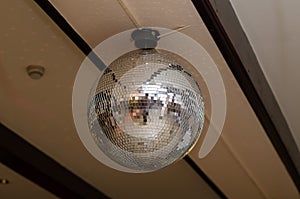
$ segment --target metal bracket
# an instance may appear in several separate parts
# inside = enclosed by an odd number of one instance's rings
[[[156,47],[157,46],[157,42],[159,39],[159,35],[160,35],[159,31],[147,28],[142,28],[144,29],[137,29],[132,32],[131,36],[132,38],[135,42],[135,46],[140,49],[152,49]]]

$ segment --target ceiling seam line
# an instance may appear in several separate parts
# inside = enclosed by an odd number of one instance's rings
[[[247,175],[251,181],[255,186],[259,192],[260,192],[263,197],[263,198],[267,199],[268,198],[267,195],[260,187],[253,176],[252,175],[247,166],[243,163],[242,162],[238,156],[230,146],[228,142],[224,136],[219,137],[221,138],[221,139],[224,143],[226,147],[234,158],[238,164]]]
[[[237,163],[246,174],[257,189],[259,191],[263,198],[267,199],[268,198],[266,193],[259,187],[257,182],[255,180],[248,168],[242,162],[239,157],[234,151],[227,140],[226,137],[222,136],[220,136],[220,140],[225,144],[225,146],[232,156]],[[205,115],[205,118],[211,126],[215,129],[214,125],[211,121],[209,117],[210,116]]]
[[[187,162],[192,169],[203,179],[216,194],[222,199],[228,199],[228,198],[222,190],[208,177],[205,173],[195,162],[189,155],[186,155],[183,159]]]
[[[117,0],[117,1],[123,10],[129,18],[133,24],[136,28],[141,28],[141,25],[133,14],[128,7],[129,6],[125,4],[123,0]]]

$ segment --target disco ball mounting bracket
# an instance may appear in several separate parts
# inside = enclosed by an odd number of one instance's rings
[[[158,30],[147,28],[143,28],[141,29],[137,29],[132,32],[131,36],[132,38],[135,42],[135,46],[140,49],[152,49],[156,47],[157,46],[157,42],[159,39],[160,34]]]

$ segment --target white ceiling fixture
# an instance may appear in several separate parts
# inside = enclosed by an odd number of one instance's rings
[[[26,67],[27,74],[33,79],[39,79],[43,76],[45,72],[45,68],[43,66],[37,65],[30,65]]]

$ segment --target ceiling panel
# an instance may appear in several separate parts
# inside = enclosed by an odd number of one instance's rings
[[[215,194],[185,161],[180,161],[174,165],[157,172],[145,174],[129,174],[116,171],[101,164],[90,155],[81,143],[74,126],[71,109],[73,84],[77,70],[84,58],[83,54],[37,5],[32,1],[5,0],[1,2],[1,22],[3,27],[0,31],[0,53],[0,110],[0,121],[80,177],[113,198],[176,198],[180,197],[195,198],[218,198]],[[298,198],[297,191],[276,153],[220,53],[190,1],[148,1],[126,0],[125,3],[141,25],[174,28],[184,25],[192,26],[182,31],[201,44],[210,54],[216,63],[224,78],[227,95],[228,109],[226,122],[221,139],[210,155],[203,159],[198,159],[198,151],[204,137],[202,137],[190,156],[220,188],[230,198]],[[99,0],[93,0],[89,1],[77,0],[71,2],[51,0],[54,5],[92,48],[108,37],[124,30],[135,27],[117,1]],[[45,66],[46,70],[45,76],[39,80],[32,80],[27,75],[25,69],[28,64],[39,64]]]

